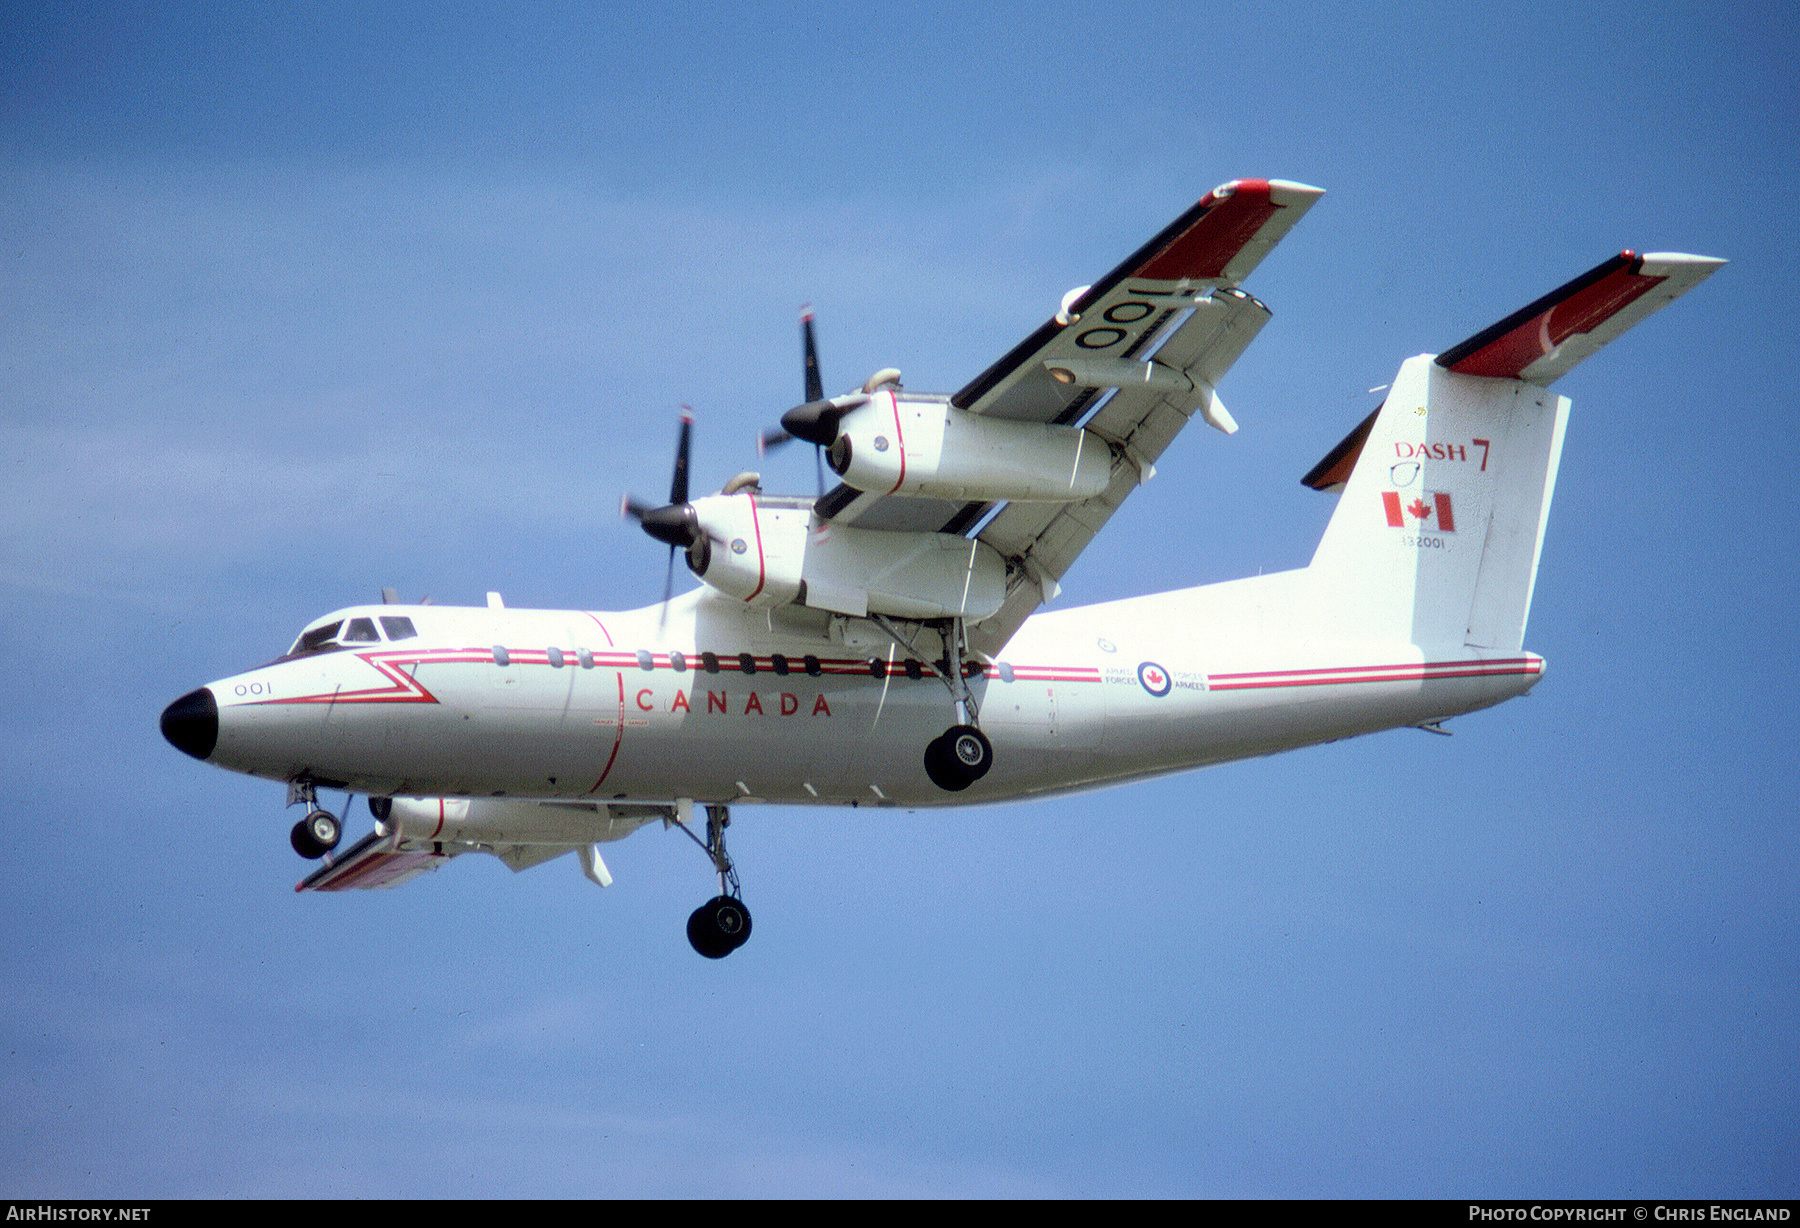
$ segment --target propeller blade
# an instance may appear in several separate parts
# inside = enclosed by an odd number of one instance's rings
[[[659,617],[659,630],[666,626],[666,617],[669,603],[672,597],[673,569],[676,547],[671,545],[668,556],[665,578],[665,586],[661,604],[661,611]]]
[[[824,396],[817,354],[813,323],[814,317],[810,303],[802,307],[801,321],[803,334],[803,358],[805,382],[804,387],[806,402],[823,401]]]
[[[702,535],[697,515],[687,499],[690,455],[693,419],[690,413],[683,413],[680,426],[670,501],[667,505],[657,506],[645,503],[628,494],[622,497],[620,507],[621,516],[635,519],[648,535],[671,546],[671,559],[675,548],[691,546]]]
[[[676,506],[688,502],[688,481],[690,450],[693,421],[690,407],[684,405],[679,434],[676,458],[669,503]]]
[[[811,304],[806,304],[802,311],[804,390],[806,403],[814,403],[825,399],[818,359]],[[823,466],[821,459],[821,445],[815,445],[815,462],[816,484],[818,494],[822,499],[824,492]]]
[[[759,434],[757,447],[759,456],[793,441],[796,437],[784,430],[774,429],[767,429]]]

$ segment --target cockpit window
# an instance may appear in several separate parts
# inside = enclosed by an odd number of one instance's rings
[[[342,623],[335,622],[303,633],[289,655],[303,655],[316,652],[327,651],[336,646],[334,642]]]
[[[332,622],[304,631],[281,661],[311,655],[340,651],[353,644],[380,643],[384,632],[388,640],[414,639],[418,634],[410,617],[385,615],[378,618],[382,630],[377,631],[376,618],[360,617]]]

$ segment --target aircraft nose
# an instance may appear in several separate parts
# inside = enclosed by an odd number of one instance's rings
[[[176,748],[199,760],[207,760],[215,748],[218,732],[218,708],[212,692],[204,687],[180,697],[168,706],[162,714],[160,727],[164,737]]]

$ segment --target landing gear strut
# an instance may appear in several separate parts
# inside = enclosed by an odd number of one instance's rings
[[[750,936],[752,925],[750,913],[741,900],[738,876],[725,848],[725,830],[730,821],[728,807],[724,805],[706,805],[707,835],[704,843],[686,824],[692,813],[692,802],[678,802],[672,820],[704,849],[713,862],[719,877],[720,893],[694,911],[688,920],[687,933],[690,943],[699,954],[710,959],[721,959],[744,944]]]
[[[315,786],[309,781],[290,783],[288,806],[301,803],[307,807],[307,814],[292,827],[289,840],[296,853],[309,860],[317,860],[337,847],[342,837],[342,825],[338,817],[320,807],[317,800]]]
[[[926,773],[933,783],[945,791],[962,791],[986,775],[994,763],[993,745],[978,726],[979,716],[977,703],[968,685],[966,632],[963,620],[955,617],[942,630],[944,658],[930,667],[945,683],[952,695],[957,723],[927,745],[923,760]],[[877,615],[876,620],[904,647],[914,647],[887,618]]]

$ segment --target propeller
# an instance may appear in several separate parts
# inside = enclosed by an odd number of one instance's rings
[[[674,558],[677,548],[690,550],[706,539],[689,499],[689,466],[693,420],[690,408],[684,406],[678,436],[677,447],[668,505],[658,506],[644,503],[627,494],[621,501],[621,514],[637,520],[648,536],[670,545],[662,603],[665,617],[672,591]]]
[[[825,397],[820,372],[811,304],[802,307],[800,320],[802,329],[805,402],[784,414],[781,419],[782,429],[763,431],[758,442],[759,454],[799,439],[815,444],[815,469],[819,495],[824,493],[822,450],[835,440],[838,422],[849,407],[841,408]]]

